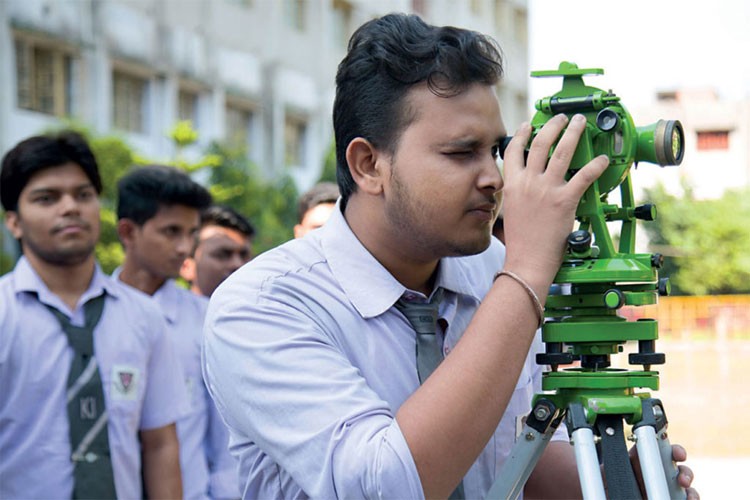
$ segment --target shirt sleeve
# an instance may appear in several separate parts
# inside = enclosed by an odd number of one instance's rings
[[[205,327],[205,370],[208,387],[240,446],[254,443],[298,485],[306,496],[313,498],[424,498],[415,464],[391,409],[366,382],[343,348],[325,330],[319,318],[334,317],[343,312],[334,310],[309,312],[310,302],[277,289],[255,295],[244,287],[212,299]],[[279,498],[292,497],[292,490],[277,492]],[[252,465],[242,463],[242,470],[253,474]]]
[[[165,321],[160,313],[155,310],[148,322],[149,328],[152,329],[151,342],[152,347],[147,367],[147,375],[146,390],[141,417],[140,430],[154,429],[174,423],[189,411],[189,397],[182,376],[183,371],[179,363],[173,337],[169,334]]]

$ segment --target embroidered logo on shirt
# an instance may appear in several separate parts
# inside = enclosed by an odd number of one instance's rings
[[[138,394],[139,370],[135,367],[127,365],[114,365],[112,369],[112,378],[111,376],[112,385],[111,396],[113,400],[135,400]]]

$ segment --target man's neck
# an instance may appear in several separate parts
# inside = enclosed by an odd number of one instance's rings
[[[55,264],[43,260],[31,252],[24,254],[31,266],[50,291],[61,299],[71,310],[75,308],[80,298],[90,285],[93,278],[95,267],[95,258],[93,254],[80,263],[72,264]]]
[[[363,200],[355,200],[351,197],[343,215],[352,231],[362,244],[391,274],[400,283],[411,290],[420,291],[429,296],[434,284],[435,273],[440,259],[423,259],[411,252],[404,245],[404,241],[395,241],[393,235],[388,231],[387,222],[381,218],[383,212],[382,207],[368,207],[364,205]]]
[[[139,290],[149,295],[153,295],[166,281],[163,277],[156,276],[141,268],[137,268],[126,256],[119,275],[119,279],[126,284]]]

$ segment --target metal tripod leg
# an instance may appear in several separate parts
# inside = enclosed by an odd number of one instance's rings
[[[672,449],[666,434],[667,421],[661,402],[657,399],[646,399],[642,402],[643,414],[642,420],[633,428],[646,491],[649,499],[665,499],[669,498],[674,500],[686,498],[686,491],[677,484],[678,471],[672,459]]]
[[[488,492],[486,499],[497,499],[501,500],[516,499],[520,493],[554,432],[557,428],[562,418],[560,411],[548,400],[540,399],[536,404],[527,418],[523,430],[498,476]]]
[[[583,498],[588,499],[606,499],[602,478],[597,455],[593,432],[590,428],[579,428],[572,433],[572,438]]]
[[[592,427],[587,422],[583,406],[578,403],[573,403],[568,406],[566,422],[573,444],[583,498],[597,500],[606,498]]]

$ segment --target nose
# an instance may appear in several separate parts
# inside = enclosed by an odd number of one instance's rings
[[[502,189],[503,185],[502,175],[496,159],[493,155],[488,155],[487,159],[482,162],[482,169],[478,181],[480,189],[485,190],[490,190],[494,193]]]
[[[188,234],[179,238],[178,243],[176,248],[177,252],[186,257],[192,254],[193,247],[195,244],[195,239],[192,235]]]
[[[80,208],[79,203],[76,199],[72,194],[63,194],[60,199],[60,206],[62,210],[64,215],[75,214],[80,213]]]

